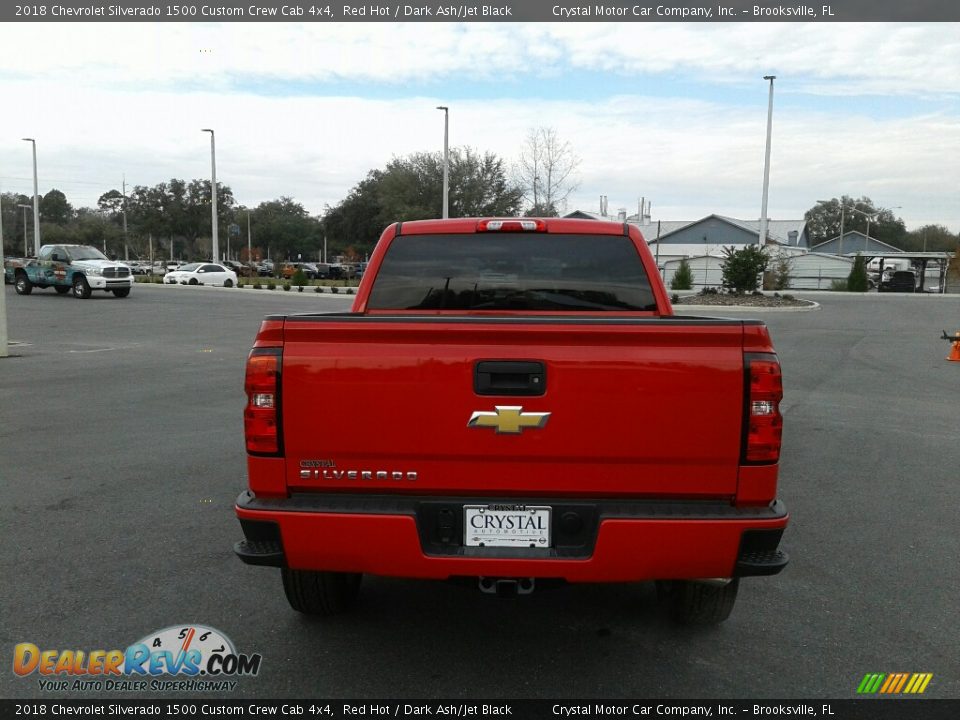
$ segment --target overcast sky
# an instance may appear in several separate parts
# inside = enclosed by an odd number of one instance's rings
[[[59,187],[75,206],[94,206],[100,193],[121,185],[152,185],[170,178],[209,178],[209,137],[200,128],[216,129],[218,179],[232,188],[238,203],[250,205],[291,195],[315,215],[341,200],[370,170],[411,152],[443,150],[443,115],[435,106],[450,106],[450,144],[493,152],[511,163],[519,156],[527,130],[539,125],[553,127],[580,157],[579,188],[566,209],[598,210],[600,195],[608,196],[611,213],[622,207],[635,214],[640,196],[651,199],[653,220],[695,219],[714,212],[750,220],[760,216],[768,74],[776,74],[769,214],[772,219],[798,219],[817,199],[866,195],[901,216],[910,228],[935,222],[960,232],[960,28],[955,24],[707,24],[697,23],[300,24],[81,23],[0,25],[0,79],[4,93],[0,120],[0,190],[31,193],[30,137],[37,138],[40,193]]]

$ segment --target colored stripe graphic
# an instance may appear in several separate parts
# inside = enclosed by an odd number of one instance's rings
[[[887,675],[884,674],[868,673],[863,679],[857,690],[857,694],[874,694],[879,688],[881,683]]]
[[[869,673],[864,676],[856,690],[857,694],[923,694],[933,677],[932,673],[894,673],[890,674],[878,673]]]
[[[917,694],[921,694],[925,691],[927,686],[932,679],[932,673],[920,673],[918,674],[914,674],[905,691],[906,693]]]

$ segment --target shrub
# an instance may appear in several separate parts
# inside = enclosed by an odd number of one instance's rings
[[[337,286],[333,285],[332,287],[331,285],[331,292],[335,294],[338,293],[339,289]]]
[[[792,261],[789,255],[780,251],[771,260],[771,265],[763,275],[763,288],[766,290],[783,290],[788,288],[792,269]]]
[[[283,290],[288,292],[291,288],[291,284],[289,283],[284,283],[282,287],[283,287]]]
[[[262,286],[260,282],[255,282],[252,287],[254,288],[252,289],[261,289]]]
[[[693,277],[690,265],[686,258],[682,258],[678,268],[671,279],[670,288],[674,290],[688,290],[692,289],[693,283]]]
[[[276,289],[276,283],[272,280],[267,283],[267,288],[268,290],[272,290]]]
[[[725,259],[722,264],[722,286],[733,292],[740,294],[757,290],[760,276],[766,269],[769,259],[761,246],[757,245],[749,245],[735,251],[732,247],[724,248]]]
[[[302,269],[298,268],[294,273],[292,277],[292,284],[302,288],[307,282],[307,278],[305,274]]]
[[[830,291],[848,291],[848,280],[844,279],[835,279],[831,281]]]
[[[675,304],[679,302],[680,296],[676,293],[675,293],[671,295],[671,302]]]
[[[319,285],[315,286],[314,287],[314,292],[317,293],[321,293],[322,291],[322,287]]]
[[[852,292],[866,292],[868,289],[868,279],[865,259],[858,253],[856,256],[853,266],[847,279],[847,289]]]

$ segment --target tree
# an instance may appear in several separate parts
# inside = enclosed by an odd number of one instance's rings
[[[359,253],[371,249],[386,226],[391,222],[438,218],[442,216],[443,159],[441,153],[415,153],[405,157],[393,158],[384,169],[371,170],[365,179],[352,189],[346,198],[334,207],[327,207],[323,219],[323,228],[328,237],[331,250],[343,252],[350,246]],[[449,217],[515,216],[520,212],[523,192],[509,181],[503,161],[491,153],[482,153],[467,147],[450,149],[449,186]]]
[[[319,220],[310,216],[302,205],[289,197],[280,197],[279,199],[263,202],[251,212],[251,233],[259,246],[270,251],[272,257],[296,260],[301,257],[305,260],[317,257],[322,244],[322,230]]]
[[[763,286],[765,290],[786,290],[789,286],[790,277],[792,270],[792,258],[786,252],[780,251],[776,251],[770,257],[768,268],[763,275]]]
[[[568,197],[579,185],[574,174],[581,161],[568,142],[561,141],[554,128],[538,127],[529,131],[518,162],[514,169],[515,184],[522,190],[524,200],[530,205],[526,215],[547,217],[556,216],[565,209]]]
[[[512,216],[519,212],[522,196],[520,189],[509,184],[503,162],[491,153],[480,155],[469,147],[450,150],[449,185],[450,189],[449,216],[455,217]],[[443,157],[441,153],[416,153],[404,158],[393,158],[378,180],[382,211],[393,220],[407,220],[437,218],[442,216]]]
[[[365,179],[358,183],[341,202],[334,207],[326,206],[323,219],[323,231],[329,242],[329,249],[340,253],[348,244],[355,244],[364,249],[372,249],[382,231],[391,220],[385,214],[378,188],[383,174],[383,170],[371,170]]]
[[[854,292],[866,292],[868,289],[868,279],[865,259],[858,253],[855,258],[855,260],[847,279],[847,290]]]
[[[937,224],[928,224],[909,232],[902,241],[901,249],[913,252],[950,252],[954,250],[959,238],[945,226]]]
[[[841,223],[841,204],[846,208],[843,212],[843,232],[857,231],[866,234],[869,215],[869,234],[872,238],[900,248],[907,231],[902,220],[894,215],[891,210],[876,207],[868,197],[864,196],[857,200],[845,195],[840,199],[834,198],[827,202],[818,203],[807,211],[804,216],[811,247],[839,236]]]
[[[690,290],[693,286],[693,274],[689,263],[686,258],[682,258],[679,265],[672,278],[670,284],[671,290]]]
[[[40,214],[44,222],[62,226],[66,226],[72,220],[74,211],[63,192],[56,189],[52,189],[40,199]]]
[[[769,258],[760,245],[748,245],[736,251],[731,247],[725,247],[723,250],[725,258],[721,266],[722,270],[722,286],[736,293],[740,293],[756,291],[759,285],[761,275],[767,267]]]

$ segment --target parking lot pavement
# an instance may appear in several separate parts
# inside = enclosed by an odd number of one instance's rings
[[[0,361],[0,468],[5,496],[0,506],[0,577],[4,577],[0,653],[26,641],[44,648],[121,649],[152,631],[181,623],[203,623],[225,632],[242,652],[263,654],[262,672],[224,695],[240,697],[851,697],[866,672],[932,672],[927,697],[960,697],[956,588],[960,586],[960,536],[956,531],[960,363],[948,363],[941,331],[960,331],[960,298],[918,299],[821,297],[818,312],[764,314],[785,368],[785,436],[780,492],[793,516],[783,543],[793,560],[781,576],[744,580],[734,615],[721,627],[707,630],[675,628],[659,612],[651,584],[561,588],[503,602],[462,586],[367,577],[357,612],[319,623],[288,610],[276,570],[243,566],[230,550],[240,534],[231,506],[246,482],[242,424],[244,361],[260,320],[266,313],[344,310],[352,299],[248,290],[192,292],[138,286],[127,300],[98,295],[87,302],[43,292],[24,298],[6,290],[13,358]],[[22,678],[0,672],[0,697],[38,697],[37,677]],[[317,433],[353,409],[317,407]],[[704,418],[691,407],[690,441]]]

